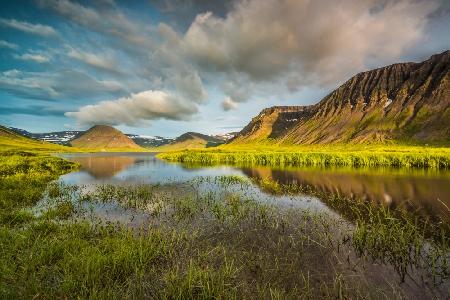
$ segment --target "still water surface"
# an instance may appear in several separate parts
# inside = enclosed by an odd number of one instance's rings
[[[195,166],[176,163],[169,163],[156,158],[154,154],[132,153],[83,153],[81,154],[61,154],[60,156],[82,165],[82,170],[61,176],[60,181],[66,184],[88,185],[93,184],[125,184],[158,183],[162,184],[187,181],[199,177],[211,176],[236,175],[245,176],[251,179],[271,179],[286,184],[301,184],[310,186],[313,190],[373,201],[382,205],[394,207],[403,207],[411,211],[415,211],[423,215],[437,216],[450,223],[450,171],[406,169],[393,169],[315,168],[308,167],[302,168],[276,168],[257,166],[250,167],[230,166]],[[289,197],[291,205],[294,197],[298,205],[310,208],[327,210],[326,205],[318,198],[312,195],[301,194]],[[261,198],[270,201],[276,200],[281,204],[286,204],[288,200],[286,196],[269,195],[258,187],[254,186],[255,191],[260,194]]]

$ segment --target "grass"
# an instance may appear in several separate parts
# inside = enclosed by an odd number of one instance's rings
[[[359,257],[369,257],[375,261],[393,266],[403,282],[412,269],[427,269],[432,282],[443,282],[450,278],[449,260],[450,256],[450,225],[442,220],[420,215],[415,215],[401,208],[391,209],[389,207],[379,206],[371,202],[350,198],[340,195],[324,193],[313,189],[312,187],[293,184],[281,184],[275,181],[263,178],[255,181],[265,191],[276,194],[289,194],[293,195],[301,193],[319,197],[332,208],[338,211],[340,215],[355,223],[355,227],[349,235],[344,237],[343,240],[351,243]]]
[[[412,217],[359,202],[355,203],[349,199],[333,197],[329,199],[330,207],[346,206],[353,215],[355,227],[323,213],[316,213],[298,208],[281,209],[273,204],[259,202],[249,191],[253,183],[239,176],[199,177],[180,186],[152,185],[146,184],[129,186],[101,185],[93,190],[53,183],[45,194],[47,213],[35,217],[19,230],[5,230],[2,234],[2,265],[10,267],[4,270],[1,281],[9,284],[2,296],[19,297],[120,298],[199,299],[268,298],[388,298],[417,296],[417,290],[409,290],[401,285],[402,280],[409,284],[420,275],[428,282],[420,293],[439,296],[449,277],[447,264],[449,253],[447,234],[438,235],[438,226],[415,221]],[[135,217],[148,215],[141,224],[98,218],[108,205],[119,205],[124,215],[131,212]],[[266,181],[259,183],[279,195],[302,193],[303,188]],[[426,226],[430,226],[436,236],[428,236]],[[378,277],[374,282],[369,275],[376,271]],[[67,209],[68,198],[72,206]]]
[[[318,193],[305,186],[283,184],[266,179],[253,182],[241,176],[203,177],[179,184],[103,185],[95,187],[67,186],[53,181],[60,175],[76,169],[77,165],[43,153],[13,150],[0,151],[0,299],[27,298],[42,299],[59,298],[104,299],[108,298],[199,299],[232,299],[253,298],[284,299],[334,298],[339,299],[446,298],[450,273],[448,269],[449,249],[447,224],[419,219],[405,212],[388,210],[362,201]],[[322,197],[330,208],[340,211],[346,218],[342,219],[328,213],[278,206],[275,197],[307,193]],[[253,192],[255,184],[275,195],[272,202],[261,201],[260,194]],[[125,220],[106,213],[111,208],[130,218]]]
[[[353,167],[368,166],[412,167],[417,168],[425,168],[446,169],[450,168],[450,148],[444,147],[411,146],[389,145],[342,145],[283,147],[276,147],[261,145],[257,147],[241,146],[233,146],[229,145],[208,150],[188,150],[175,152],[159,153],[159,157],[166,160],[187,163],[218,164],[222,163],[231,164],[265,165],[272,166],[349,166]]]

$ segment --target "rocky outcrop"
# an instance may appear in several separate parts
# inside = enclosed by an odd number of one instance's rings
[[[274,138],[278,143],[295,144],[332,143],[350,142],[354,143],[373,142],[384,142],[390,140],[424,142],[450,142],[450,50],[432,57],[421,63],[400,63],[357,74],[316,104],[309,106],[275,107],[265,109],[246,126],[232,142],[242,142],[270,138]]]
[[[295,125],[299,121],[309,117],[314,111],[314,106],[275,106],[262,110],[260,114],[252,119],[250,123],[239,132],[231,141],[236,143],[241,142],[246,142],[262,140],[269,138],[275,139],[281,137],[284,133]]]

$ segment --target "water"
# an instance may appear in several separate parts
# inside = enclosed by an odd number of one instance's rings
[[[61,176],[60,181],[67,184],[87,185],[92,184],[113,184],[156,183],[165,184],[177,182],[184,182],[200,176],[212,176],[235,175],[245,176],[252,179],[272,179],[282,183],[309,185],[313,190],[372,201],[385,206],[402,207],[423,215],[437,216],[450,223],[450,171],[380,168],[376,169],[328,168],[287,168],[283,169],[267,167],[209,166],[192,166],[175,163],[169,163],[156,158],[154,154],[132,153],[84,153],[82,154],[61,154],[61,156],[71,161],[80,163],[82,167],[80,171]],[[301,194],[294,196],[288,196],[271,195],[254,185],[251,192],[256,192],[263,201],[276,201],[281,205],[293,205],[322,210],[328,210],[327,206],[318,198],[311,195]]]

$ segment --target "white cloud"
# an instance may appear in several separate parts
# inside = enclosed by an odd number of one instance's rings
[[[32,61],[38,63],[46,63],[50,61],[50,58],[44,55],[40,54],[26,53],[27,54],[18,55],[14,55],[12,56],[16,59],[27,61]]]
[[[3,48],[15,50],[19,48],[20,47],[16,44],[12,43],[2,40],[0,40],[0,48]]]
[[[116,61],[112,58],[106,55],[97,55],[93,53],[86,52],[72,48],[71,47],[67,55],[70,57],[82,62],[95,68],[113,72],[118,72],[117,65]]]
[[[137,24],[137,22],[132,22],[113,5],[100,11],[94,9],[69,0],[37,0],[37,3],[42,7],[51,9],[60,15],[80,25],[90,29],[96,32],[108,34],[115,37],[132,44],[147,48],[153,45],[151,40],[148,35],[145,34],[149,26],[145,24]]]
[[[197,108],[192,102],[188,102],[175,95],[162,91],[158,91],[148,90],[115,100],[107,101],[103,101],[97,104],[84,106],[80,108],[77,112],[67,112],[65,115],[69,117],[74,117],[80,125],[92,125],[99,124],[118,125],[123,124],[131,126],[141,125],[146,123],[150,120],[162,119],[175,120],[185,120],[197,112]]]
[[[207,94],[202,84],[202,82],[199,76],[196,72],[191,70],[186,72],[179,72],[172,77],[172,80],[176,89],[186,97],[190,100],[197,103],[202,103],[207,98]]]
[[[222,103],[222,107],[225,111],[234,110],[232,109],[237,109],[238,104],[229,97],[226,97],[224,101]]]
[[[119,94],[124,92],[123,86],[116,81],[104,80],[99,80],[94,78],[83,72],[72,70],[58,70],[51,73],[41,72],[28,72],[14,69],[6,71],[0,73],[0,89],[20,97],[35,99],[48,100],[72,98],[77,99],[88,95],[91,97],[108,94]]]
[[[0,18],[0,24],[4,26],[8,27],[28,33],[43,36],[49,37],[52,36],[57,36],[58,34],[56,30],[50,26],[39,24],[32,24],[27,22],[15,20],[16,19],[8,19]]]

